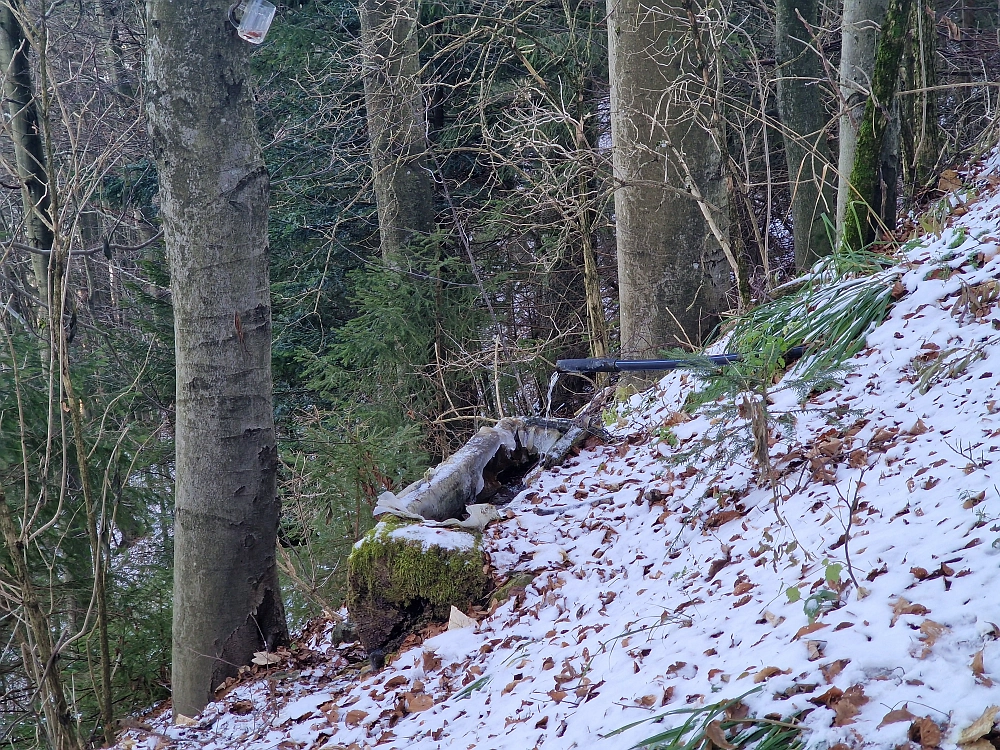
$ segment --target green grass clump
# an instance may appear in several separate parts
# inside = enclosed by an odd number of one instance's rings
[[[784,720],[751,717],[739,718],[744,697],[762,689],[758,687],[740,696],[701,707],[676,709],[623,726],[604,736],[609,737],[617,735],[644,723],[662,723],[670,717],[686,717],[681,724],[650,736],[633,745],[630,750],[707,750],[728,746],[744,750],[800,750],[804,745],[801,735],[805,728],[796,722],[794,717]]]

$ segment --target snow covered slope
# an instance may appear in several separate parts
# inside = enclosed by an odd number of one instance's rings
[[[966,178],[979,188],[958,201],[940,234],[911,244],[898,271],[905,290],[886,322],[871,333],[843,387],[812,398],[803,410],[790,392],[777,392],[771,408],[797,414],[794,437],[770,446],[778,484],[759,486],[750,457],[706,472],[711,450],[687,466],[671,465],[663,456],[695,445],[710,426],[707,417],[680,414],[692,377],[676,371],[620,409],[613,430],[621,443],[589,448],[563,466],[548,471],[509,506],[508,517],[485,532],[491,563],[498,571],[531,573],[534,581],[474,626],[440,633],[397,655],[381,672],[360,676],[323,631],[312,634],[299,650],[267,675],[235,687],[190,727],[170,727],[165,716],[128,732],[120,747],[493,749],[572,748],[623,750],[694,717],[717,747],[730,750],[715,719],[749,716],[802,725],[800,740],[810,747],[955,747],[989,750],[995,705],[1000,701],[1000,480],[1000,331],[998,238],[1000,158],[993,157]]]

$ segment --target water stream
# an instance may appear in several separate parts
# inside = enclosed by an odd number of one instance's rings
[[[553,372],[549,382],[546,401],[545,414],[546,419],[551,418],[552,405],[552,401],[555,387],[561,373],[558,370]]]

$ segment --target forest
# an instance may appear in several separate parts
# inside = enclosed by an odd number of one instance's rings
[[[646,380],[568,375],[549,383],[558,358],[644,358],[697,354],[810,271],[838,273],[889,255],[916,231],[933,231],[950,209],[945,194],[962,186],[955,166],[989,151],[1000,138],[996,83],[1000,60],[1000,17],[992,4],[941,0],[517,0],[304,0],[280,5],[263,43],[250,44],[236,30],[247,4],[114,0],[4,0],[0,5],[0,68],[4,91],[0,168],[0,744],[14,748],[83,748],[113,744],[122,719],[174,693],[175,711],[197,714],[220,682],[317,615],[337,611],[343,604],[347,553],[369,528],[378,496],[411,483],[485,427],[513,414],[569,417],[609,383],[627,396]],[[799,335],[743,335],[743,354],[813,343]]]

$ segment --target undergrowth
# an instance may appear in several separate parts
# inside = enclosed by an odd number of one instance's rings
[[[715,747],[730,750],[799,750],[805,745],[800,736],[805,728],[796,723],[795,715],[785,720],[750,717],[743,699],[762,688],[758,687],[738,697],[695,708],[679,708],[622,726],[604,737],[611,737],[646,723],[660,724],[673,717],[684,717],[682,723],[647,737],[632,746],[629,750],[696,750]]]

